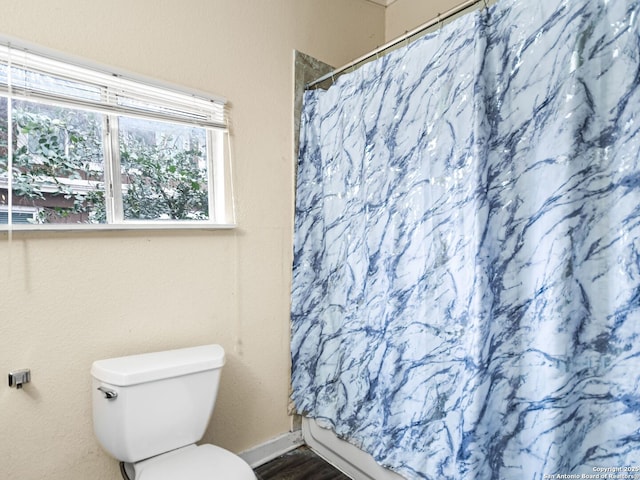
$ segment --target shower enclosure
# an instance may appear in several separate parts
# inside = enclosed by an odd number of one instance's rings
[[[373,457],[375,461],[407,479],[514,479],[633,472],[640,466],[640,214],[640,50],[637,1],[615,0],[500,0],[496,5],[476,11],[339,79],[329,89],[306,92],[302,120],[297,181],[292,302],[292,399],[297,411]]]

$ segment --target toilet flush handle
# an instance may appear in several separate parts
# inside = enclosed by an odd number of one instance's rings
[[[118,394],[116,391],[108,389],[109,388],[103,387],[99,387],[96,389],[103,393],[106,399],[112,400],[117,398]]]

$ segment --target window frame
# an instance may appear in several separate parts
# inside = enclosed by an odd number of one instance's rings
[[[0,64],[7,72],[5,79],[0,78],[0,97],[5,97],[10,106],[13,101],[22,100],[67,108],[86,110],[102,114],[104,120],[101,132],[104,152],[104,192],[107,215],[106,223],[49,223],[13,224],[10,209],[15,212],[20,207],[10,200],[1,205],[7,212],[8,223],[0,225],[0,231],[15,230],[137,230],[160,229],[228,229],[236,227],[231,168],[229,124],[225,99],[103,67],[22,44],[0,37]],[[187,125],[204,129],[206,145],[208,218],[204,220],[190,219],[125,219],[123,203],[124,195],[121,173],[119,117],[134,117],[176,125]],[[9,70],[13,67],[27,71],[33,65],[36,72],[47,74],[46,68],[52,68],[52,76],[97,86],[101,93],[99,102],[94,99],[85,102],[77,98],[68,98],[63,94],[27,90],[24,85],[13,86]],[[5,179],[9,185],[13,179],[9,171]],[[6,117],[11,123],[11,112]],[[8,193],[13,191],[8,184]]]

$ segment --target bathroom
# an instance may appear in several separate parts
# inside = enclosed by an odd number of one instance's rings
[[[63,0],[52,4],[3,1],[0,35],[69,56],[227,98],[231,122],[234,196],[237,228],[216,230],[0,232],[0,267],[4,289],[0,319],[0,363],[5,373],[18,368],[31,369],[31,383],[21,390],[0,386],[0,407],[3,429],[0,438],[0,477],[8,479],[119,479],[118,465],[96,443],[91,420],[90,365],[97,359],[211,343],[223,345],[227,355],[215,411],[204,439],[237,453],[261,451],[280,440],[296,442],[297,420],[290,415],[290,319],[293,248],[293,224],[296,156],[294,152],[294,51],[302,52],[333,66],[341,66],[461,3],[457,0],[424,1],[420,0],[255,0],[98,2]]]

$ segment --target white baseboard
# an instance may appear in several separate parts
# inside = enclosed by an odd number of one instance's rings
[[[238,455],[253,468],[255,468],[288,452],[303,445],[304,441],[302,431],[298,430],[284,434],[240,453]]]

